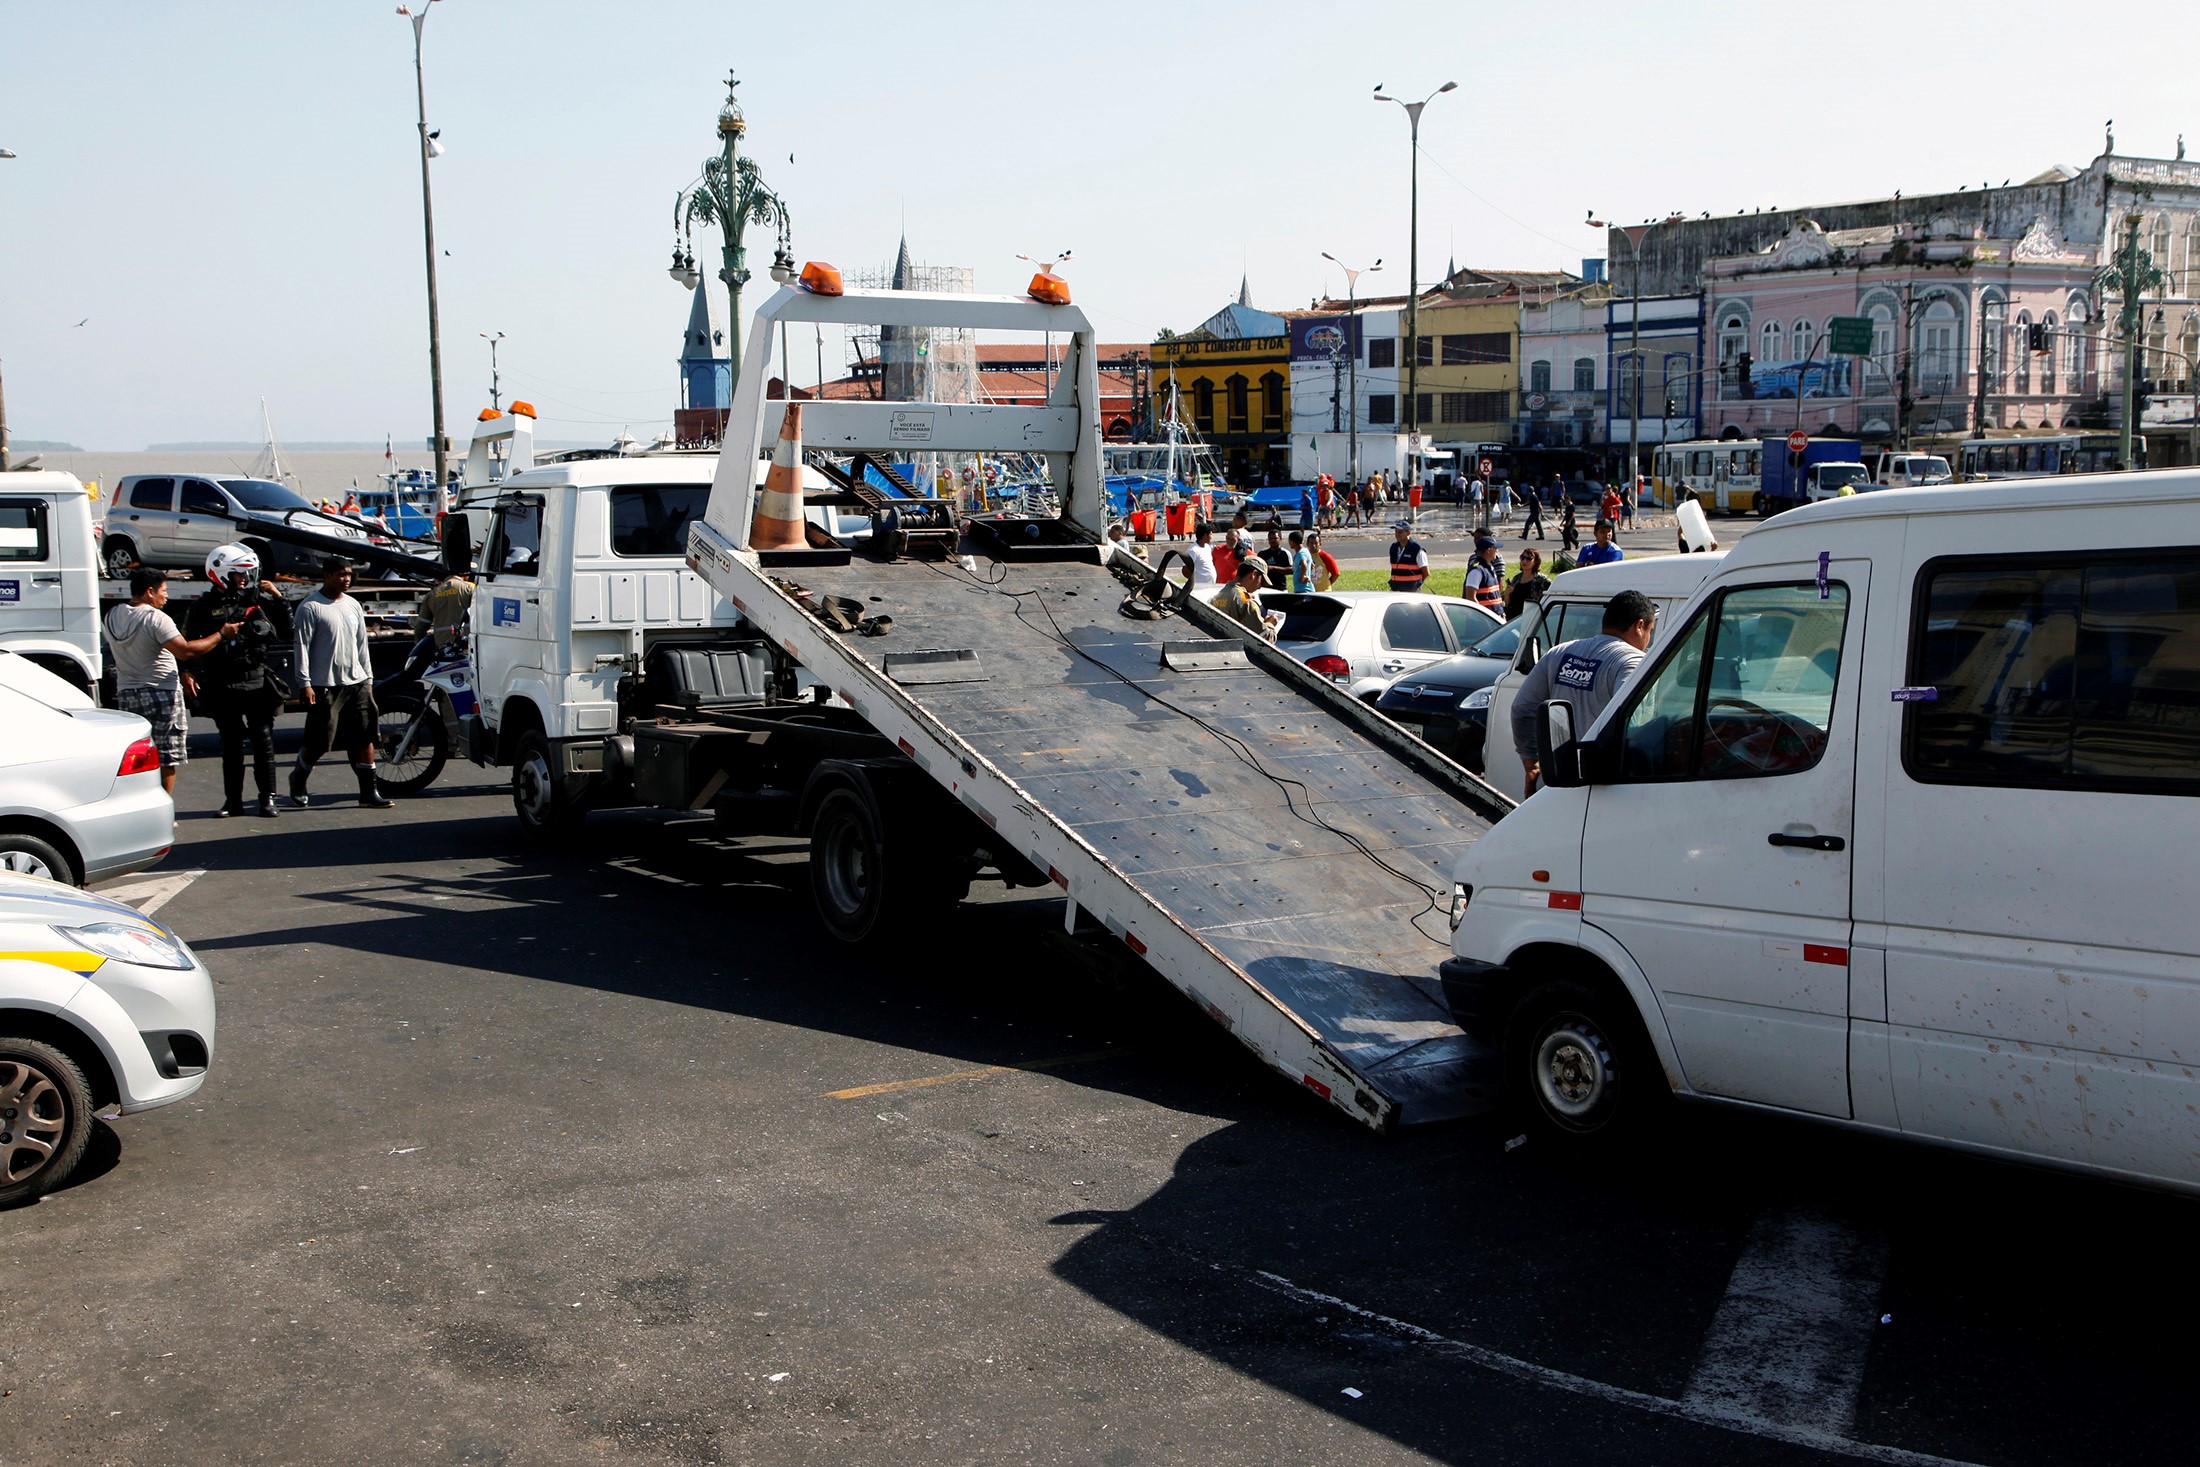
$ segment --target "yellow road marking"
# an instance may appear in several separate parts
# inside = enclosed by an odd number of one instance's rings
[[[850,1099],[935,1086],[1017,1072],[1036,1072],[1121,1056],[1130,1052],[1122,1047],[1011,1065],[994,1066],[849,1088],[825,1093],[823,1098]]]

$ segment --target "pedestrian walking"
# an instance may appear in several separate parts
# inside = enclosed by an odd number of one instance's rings
[[[1581,550],[1577,560],[1579,566],[1589,566],[1620,561],[1625,558],[1624,550],[1612,542],[1616,527],[1610,519],[1598,519],[1593,528],[1594,542]]]
[[[1310,484],[1300,485],[1298,501],[1299,530],[1302,534],[1315,528],[1315,519],[1317,508],[1314,486]]]
[[[1504,568],[1498,553],[1498,541],[1487,535],[1478,535],[1475,541],[1475,553],[1463,576],[1463,595],[1488,610],[1499,613],[1504,609]]]
[[[1195,591],[1218,585],[1218,569],[1215,558],[1215,550],[1211,542],[1212,530],[1208,523],[1202,522],[1195,527],[1192,543],[1186,548],[1185,555],[1191,567],[1191,588]]]
[[[1478,476],[1470,484],[1468,493],[1469,515],[1469,525],[1477,531],[1483,527],[1483,512],[1485,504],[1486,488],[1483,480]]]
[[[1561,550],[1569,555],[1578,550],[1580,543],[1580,536],[1576,508],[1571,496],[1567,495],[1562,501],[1561,512]]]
[[[283,596],[262,582],[259,558],[248,546],[232,542],[211,552],[204,567],[212,587],[193,602],[186,615],[186,636],[203,637],[227,625],[238,625],[237,635],[219,642],[195,667],[199,710],[213,718],[220,733],[224,792],[220,817],[245,815],[244,780],[249,752],[260,817],[276,817],[273,723],[282,703],[282,692],[266,670],[268,651],[293,637],[292,617]]]
[[[375,762],[378,715],[373,694],[372,669],[363,611],[357,599],[347,594],[354,575],[349,562],[337,556],[323,561],[321,588],[300,601],[293,618],[296,665],[308,707],[304,738],[288,782],[291,801],[301,808],[309,805],[308,782],[313,765],[338,744],[347,749],[358,784],[358,803],[365,808],[388,808],[392,803],[377,786]]]
[[[1328,591],[1341,576],[1341,569],[1334,557],[1322,544],[1322,533],[1318,531],[1307,537],[1307,547],[1314,561],[1313,571],[1314,589],[1318,592]]]
[[[1607,484],[1599,506],[1599,517],[1616,525],[1620,519],[1622,498],[1616,485]]]
[[[1524,487],[1522,537],[1524,541],[1532,531],[1536,539],[1541,540],[1545,538],[1542,510],[1541,495],[1531,481]]]
[[[1393,524],[1394,540],[1388,550],[1390,589],[1396,592],[1417,592],[1423,590],[1429,573],[1429,561],[1426,551],[1412,536],[1413,527],[1408,521],[1400,520]]]
[[[195,681],[181,672],[180,664],[201,657],[242,630],[240,623],[223,623],[198,639],[187,639],[166,611],[168,577],[162,570],[140,567],[131,573],[131,599],[109,610],[103,624],[116,672],[116,707],[144,718],[151,726],[151,738],[159,754],[161,787],[172,796],[178,769],[187,761],[188,716],[185,697],[197,691]]]
[[[1318,530],[1304,533],[1293,531],[1289,537],[1290,561],[1290,589],[1297,594],[1314,591],[1315,568],[1316,562],[1307,542],[1311,538],[1318,538]]]
[[[1506,592],[1505,615],[1509,621],[1523,614],[1528,605],[1539,603],[1550,585],[1550,578],[1542,573],[1540,552],[1532,548],[1522,550],[1519,571],[1512,579]]]
[[[1655,629],[1656,606],[1645,594],[1631,590],[1618,593],[1606,604],[1599,634],[1560,644],[1538,661],[1516,690],[1511,717],[1513,743],[1526,771],[1528,791],[1533,793],[1540,774],[1539,723],[1542,703],[1554,699],[1566,702],[1573,712],[1572,726],[1578,738],[1587,734],[1604,708],[1616,697],[1643,661]]]

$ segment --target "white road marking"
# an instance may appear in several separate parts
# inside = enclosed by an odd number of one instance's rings
[[[142,915],[150,917],[205,873],[203,868],[168,874],[126,878],[101,887],[95,894],[135,907]]]
[[[1788,1211],[1760,1216],[1745,1242],[1683,1398],[1696,1411],[1746,1422],[1769,1422],[1845,1436],[1851,1427],[1886,1268],[1885,1245],[1814,1212]]]

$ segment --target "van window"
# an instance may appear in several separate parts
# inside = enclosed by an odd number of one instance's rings
[[[1425,601],[1399,601],[1386,607],[1382,627],[1384,645],[1391,650],[1420,651],[1444,653],[1450,650],[1439,624],[1434,606]]]
[[[2200,792],[2200,550],[2138,556],[2112,553],[2042,562],[2037,557],[1934,563],[1923,572],[1910,656],[1909,684],[1933,695],[1905,705],[1904,762],[1911,777],[1922,782],[2192,795]]]
[[[1631,780],[1729,779],[1789,774],[1813,767],[1828,744],[1847,608],[1846,586],[1835,581],[1824,596],[1811,584],[1748,587],[1728,591],[1698,613],[1633,698],[1621,722],[1622,775]]]
[[[614,487],[610,492],[612,553],[622,557],[685,557],[689,524],[704,515],[710,492],[709,484]]]
[[[491,554],[488,559],[488,571],[493,574],[533,577],[539,573],[543,505],[538,502],[522,502],[507,505],[498,511]]]
[[[168,478],[150,478],[139,480],[132,488],[129,502],[131,508],[152,511],[169,511],[173,504],[173,480]]]
[[[1527,670],[1548,651],[1562,643],[1597,634],[1601,629],[1604,603],[1600,601],[1547,601],[1533,637],[1521,663],[1522,670]]]
[[[225,516],[228,512],[228,506],[222,495],[210,484],[196,480],[184,480],[181,485],[181,511],[190,514]]]
[[[0,498],[0,562],[41,562],[49,558],[49,542],[47,504],[44,500],[32,498]]]

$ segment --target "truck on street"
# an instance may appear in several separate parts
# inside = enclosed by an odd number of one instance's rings
[[[1844,486],[1859,492],[1872,487],[1869,472],[1860,460],[1860,444],[1847,439],[1811,439],[1801,454],[1799,467],[1792,462],[1795,457],[1784,438],[1768,437],[1762,440],[1761,481],[1756,502],[1757,513],[1768,517],[1816,500],[1837,497]]]

